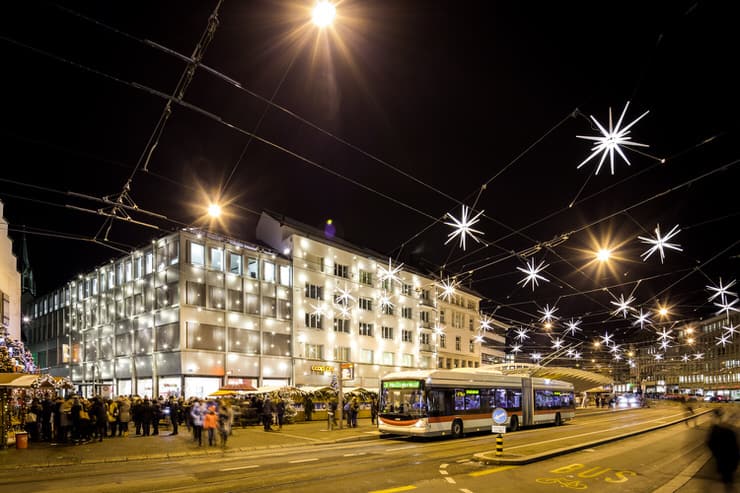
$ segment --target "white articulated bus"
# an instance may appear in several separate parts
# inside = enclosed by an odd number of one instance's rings
[[[503,408],[508,412],[505,424],[510,431],[517,431],[519,427],[547,423],[558,425],[575,417],[574,389],[572,384],[556,380],[518,375],[504,375],[495,371],[470,368],[448,370],[443,369],[395,372],[387,375],[381,380],[379,406],[379,430],[386,433],[415,436],[447,436],[461,437],[464,432],[490,430],[493,424],[492,413],[495,408]]]

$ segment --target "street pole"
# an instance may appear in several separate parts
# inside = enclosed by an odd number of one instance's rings
[[[339,362],[338,381],[338,408],[337,410],[339,422],[339,429],[343,429],[343,419],[344,421],[343,412],[343,406],[344,408],[343,399],[343,385],[342,364],[343,363]]]

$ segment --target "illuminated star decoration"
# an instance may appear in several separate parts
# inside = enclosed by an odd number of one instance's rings
[[[690,355],[688,354],[684,354],[681,359],[682,359],[683,362],[686,362],[690,360]]]
[[[599,336],[601,339],[603,344],[607,345],[607,347],[613,342],[612,339],[613,335],[610,335],[607,330],[603,336]]]
[[[736,299],[731,302],[727,301],[723,301],[722,303],[714,303],[715,306],[720,307],[720,310],[715,315],[719,315],[726,312],[728,318],[731,310],[736,312],[740,311],[733,306],[739,301]]]
[[[577,351],[574,351],[573,355],[573,359],[577,360],[582,358],[582,353]]]
[[[324,316],[326,308],[323,304],[315,305],[311,304],[312,311],[311,314],[321,317]]]
[[[723,326],[722,329],[726,331],[726,335],[733,337],[738,331],[738,326],[736,325],[732,325],[728,326]]]
[[[440,281],[439,286],[443,290],[439,296],[442,300],[449,301],[454,294],[455,290],[459,283],[449,278],[445,280]]]
[[[626,300],[624,299],[624,295],[620,293],[620,297],[618,300],[615,296],[615,301],[611,301],[610,303],[618,307],[616,310],[612,312],[613,315],[617,315],[622,314],[625,319],[632,307],[628,306],[636,299],[631,296]]]
[[[644,325],[649,323],[650,325],[651,321],[649,318],[650,314],[649,310],[647,313],[643,313],[643,309],[641,307],[639,316],[635,315],[635,321],[631,324],[634,326],[639,324],[641,329],[644,329]]]
[[[632,126],[650,112],[645,112],[629,124],[623,128],[620,128],[629,105],[628,101],[615,127],[612,126],[612,111],[609,107],[609,130],[605,129],[593,116],[590,116],[591,120],[597,125],[602,135],[600,136],[585,136],[577,135],[578,138],[595,141],[595,145],[591,149],[592,153],[580,164],[576,167],[579,169],[597,155],[601,153],[602,155],[594,174],[597,176],[607,156],[609,154],[611,174],[614,175],[614,151],[616,151],[629,166],[631,164],[622,150],[620,146],[630,146],[649,147],[648,145],[634,142],[633,143],[628,135]]]
[[[539,353],[535,352],[530,355],[530,358],[535,361],[539,361],[542,357],[541,353]]]
[[[520,328],[515,331],[517,333],[516,334],[515,338],[521,342],[529,338],[528,333],[528,329],[524,328]]]
[[[556,338],[551,341],[552,343],[552,348],[555,350],[561,349],[563,346],[565,342],[562,338]]]
[[[680,245],[668,242],[670,239],[681,231],[676,224],[665,237],[661,237],[660,228],[659,224],[655,227],[656,238],[637,236],[644,243],[654,245],[640,256],[643,257],[643,261],[647,260],[655,251],[660,251],[661,263],[663,263],[664,257],[664,248],[668,248],[679,251],[683,251]]]
[[[668,340],[663,340],[660,344],[660,348],[663,350],[668,349],[666,348],[670,347],[670,341]]]
[[[388,310],[392,309],[394,305],[391,301],[391,297],[388,293],[384,291],[380,296],[379,299],[379,303],[382,309]]]
[[[549,280],[538,274],[543,270],[549,266],[549,264],[543,266],[544,261],[540,262],[540,263],[536,268],[534,259],[530,259],[530,263],[527,263],[527,268],[517,267],[517,269],[528,275],[523,279],[517,282],[517,284],[522,284],[525,288],[528,282],[532,282],[532,291],[538,284],[538,278],[546,282],[549,282]]]
[[[671,329],[667,329],[663,328],[661,332],[657,332],[658,338],[659,341],[663,341],[672,340],[674,337],[670,335],[672,331]]]
[[[354,300],[355,298],[352,296],[350,288],[347,287],[346,282],[344,288],[337,288],[337,293],[338,293],[335,297],[335,304],[345,305],[349,304],[349,302]]]
[[[721,277],[718,285],[720,287],[710,286],[706,286],[707,289],[716,292],[709,297],[708,301],[713,301],[719,295],[722,302],[726,302],[726,295],[738,296],[737,293],[731,292],[727,290],[735,284],[737,280],[733,280],[725,286],[723,286]]]
[[[722,334],[721,337],[715,337],[715,338],[718,342],[715,344],[725,346],[729,341],[730,343],[730,338],[729,334]]]
[[[564,334],[568,334],[572,336],[575,336],[577,331],[581,331],[582,330],[578,325],[583,321],[579,320],[575,321],[571,318],[570,321],[566,323],[567,328],[565,329]]]
[[[662,360],[663,358],[663,354],[659,353],[656,353],[654,357],[655,360]]]
[[[493,321],[493,319],[487,315],[483,314],[482,313],[479,320],[480,326],[479,324],[479,329],[483,331],[492,331],[493,329],[492,325]]]
[[[387,269],[382,266],[378,268],[379,272],[379,278],[381,282],[388,281],[392,284],[394,282],[401,283],[402,281],[398,274],[401,270],[404,264],[402,263],[394,268],[392,265],[392,261],[389,257],[388,263],[388,267]]]
[[[704,355],[704,353],[698,353],[698,352],[694,354],[694,360],[699,360],[703,359]]]
[[[550,308],[548,303],[543,310],[538,310],[538,313],[544,314],[539,320],[541,322],[552,323],[553,320],[557,320],[558,317],[555,317],[554,314],[558,309],[557,307]]]
[[[454,231],[448,234],[448,240],[444,243],[445,245],[457,237],[460,236],[460,246],[464,251],[466,248],[466,237],[469,236],[478,243],[481,241],[477,238],[476,234],[482,235],[484,233],[471,227],[479,221],[479,217],[485,212],[481,211],[472,218],[468,219],[468,207],[464,205],[462,207],[462,215],[460,220],[457,219],[449,213],[445,213],[447,217],[448,215],[453,222],[444,222],[444,224],[454,227]]]
[[[510,352],[514,353],[518,353],[521,352],[521,345],[517,344],[513,344],[511,347],[511,348]]]

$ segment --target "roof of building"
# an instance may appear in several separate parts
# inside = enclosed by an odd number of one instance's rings
[[[580,392],[587,391],[593,388],[605,385],[609,385],[613,383],[613,379],[603,375],[575,368],[542,366],[530,363],[501,363],[503,364],[486,365],[486,368],[500,371],[505,374],[525,374],[532,376],[566,381],[573,384],[575,392]]]

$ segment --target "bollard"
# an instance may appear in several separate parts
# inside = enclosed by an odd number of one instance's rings
[[[498,434],[496,438],[496,456],[498,457],[502,455],[503,453],[503,438],[502,434]]]

